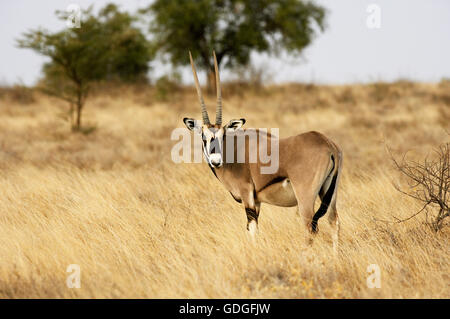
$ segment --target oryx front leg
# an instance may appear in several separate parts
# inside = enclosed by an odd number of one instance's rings
[[[258,230],[258,223],[259,209],[260,205],[259,204],[254,207],[255,208],[246,207],[245,209],[247,217],[247,229],[252,237],[256,237]]]
[[[252,190],[248,197],[248,201],[244,201],[244,203],[247,219],[247,229],[253,239],[257,234],[258,232],[258,220],[260,208],[260,203],[255,201],[254,195]]]

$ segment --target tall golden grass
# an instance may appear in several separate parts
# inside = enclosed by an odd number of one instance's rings
[[[235,202],[205,164],[176,164],[171,161],[170,151],[175,142],[170,140],[171,129],[183,126],[183,116],[200,117],[200,112],[193,88],[178,93],[165,102],[156,102],[152,91],[129,89],[113,90],[108,94],[98,94],[87,103],[84,117],[85,125],[98,128],[90,134],[72,133],[62,115],[68,108],[63,102],[39,95],[27,106],[8,98],[0,99],[0,298],[125,298],[163,298],[167,297],[230,298],[450,298],[448,228],[437,234],[424,225],[423,215],[403,223],[385,222],[410,216],[420,208],[420,204],[396,191],[391,182],[401,180],[386,152],[386,144],[399,155],[411,149],[411,156],[423,157],[436,145],[447,140],[450,123],[450,86],[448,82],[437,84],[403,83],[344,86],[282,85],[249,92],[232,86],[224,88],[224,121],[245,116],[248,127],[279,128],[282,137],[312,130],[321,131],[340,145],[344,153],[344,167],[338,197],[338,210],[342,224],[341,249],[338,257],[333,256],[330,229],[325,218],[319,222],[320,231],[312,247],[305,247],[302,234],[303,230],[294,208],[279,208],[263,204],[260,217],[260,234],[256,243],[252,244],[246,232],[246,216],[243,208]],[[81,288],[68,288],[66,284],[69,264],[78,264],[81,270]],[[381,289],[367,287],[368,267],[377,263],[381,272]],[[210,96],[208,105],[214,105],[214,99]]]

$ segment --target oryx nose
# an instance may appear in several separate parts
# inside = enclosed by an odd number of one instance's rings
[[[222,162],[222,160],[220,154],[211,154],[210,157],[210,161],[213,166],[217,167],[221,166]]]
[[[221,167],[222,164],[220,163],[212,163],[213,166],[217,168]]]

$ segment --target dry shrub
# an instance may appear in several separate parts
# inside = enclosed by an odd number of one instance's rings
[[[450,214],[450,143],[443,143],[434,150],[434,158],[427,157],[421,161],[406,160],[405,155],[400,163],[393,156],[392,158],[397,170],[407,178],[408,189],[404,190],[396,185],[396,189],[402,193],[422,203],[422,207],[417,213],[401,221],[407,220],[425,211],[427,218],[427,224],[436,232],[440,230],[447,225],[446,220]]]
[[[353,92],[352,88],[348,87],[346,87],[341,93],[337,95],[336,99],[338,103],[353,104],[357,103],[356,102],[356,99],[353,93]]]
[[[229,96],[237,96],[241,97],[245,94],[261,94],[265,95],[267,91],[265,87],[265,83],[268,83],[271,76],[269,73],[269,68],[265,65],[257,66],[253,65],[244,66],[236,67],[233,71],[235,75],[235,79],[228,81],[222,85],[223,92]]]
[[[159,101],[165,102],[174,100],[178,96],[175,94],[179,91],[181,84],[181,75],[177,74],[172,74],[170,75],[165,75],[161,77],[156,81],[155,86],[155,98]]]
[[[266,65],[258,65],[260,66],[252,65],[248,65],[248,66],[236,68],[235,72],[239,82],[245,82],[251,87],[257,90],[262,89],[265,83],[267,83],[271,76],[269,69]]]
[[[412,89],[414,89],[415,85],[415,83],[407,79],[400,79],[391,84],[394,87],[411,90]]]
[[[443,88],[450,88],[450,78],[442,78],[440,82],[439,81],[439,86]]]
[[[34,103],[36,101],[33,89],[21,84],[17,84],[11,87],[0,87],[0,98],[10,103],[14,103],[20,105],[26,105]]]
[[[222,88],[223,94],[230,97],[232,96],[243,97],[245,94],[250,93],[254,90],[253,89],[249,83],[245,81],[227,81],[222,84]]]
[[[449,106],[443,105],[440,106],[438,110],[439,114],[439,118],[438,120],[440,125],[445,128],[450,128],[450,103]]]
[[[449,94],[448,92],[449,91],[438,94],[433,94],[432,96],[433,102],[438,103],[442,103],[443,105],[444,106],[448,108],[450,107],[450,92]]]
[[[397,98],[399,97],[398,93],[394,91],[392,85],[388,83],[378,82],[371,84],[371,88],[370,97],[374,102],[379,103],[386,99]]]

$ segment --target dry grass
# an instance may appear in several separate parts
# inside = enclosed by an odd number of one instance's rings
[[[377,221],[409,216],[419,208],[418,204],[395,191],[391,182],[399,179],[385,149],[385,142],[400,154],[411,149],[416,156],[423,156],[434,146],[449,138],[445,131],[450,129],[449,82],[433,85],[402,82],[390,85],[324,87],[311,85],[287,85],[267,88],[257,93],[231,95],[231,87],[224,89],[225,106],[224,119],[247,117],[247,127],[280,127],[280,135],[286,136],[314,129],[323,132],[337,142],[344,151],[344,168],[338,203],[342,226],[341,252],[339,258],[333,258],[329,228],[325,219],[320,221],[320,232],[312,248],[304,247],[302,228],[294,210],[263,205],[260,218],[260,237],[256,246],[251,246],[245,230],[246,220],[244,209],[237,204],[204,164],[174,164],[170,157],[172,128],[182,127],[182,116],[200,117],[193,88],[167,103],[154,102],[150,93],[122,90],[113,96],[99,95],[87,103],[85,115],[86,124],[98,126],[92,134],[73,134],[59,115],[68,108],[63,102],[40,96],[32,104],[22,105],[10,99],[0,101],[0,242],[0,298],[116,297],[285,298],[450,298],[448,228],[437,235],[423,225],[422,216],[400,225]],[[70,263],[81,266],[81,289],[69,289],[66,285],[66,268]],[[368,264],[378,264],[381,270],[381,289],[369,289],[366,284]]]

